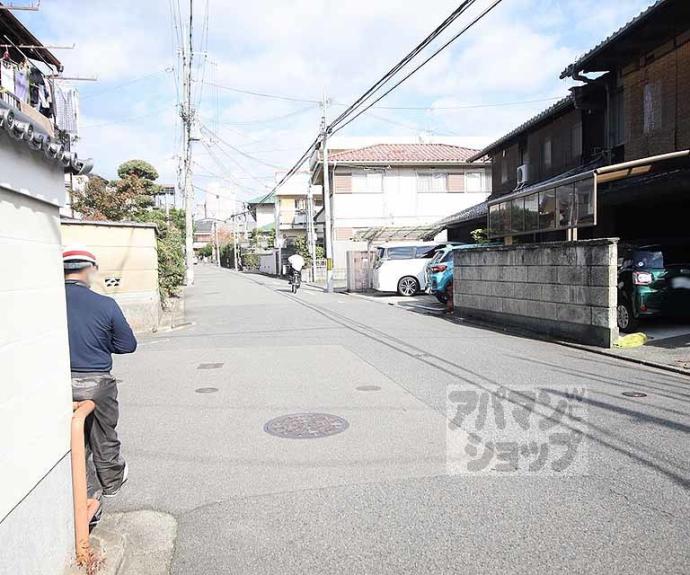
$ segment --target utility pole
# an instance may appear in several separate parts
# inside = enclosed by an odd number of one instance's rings
[[[194,194],[192,182],[192,130],[194,112],[192,102],[192,71],[193,49],[193,0],[189,0],[189,23],[188,46],[182,48],[183,68],[183,101],[181,113],[183,127],[184,175],[185,236],[186,285],[192,285],[194,281],[193,252],[193,222]]]
[[[326,252],[326,292],[333,293],[333,240],[331,216],[330,180],[328,163],[327,122],[327,109],[328,101],[324,93],[322,107],[321,131],[322,139],[323,169],[323,182],[325,229],[324,237]]]
[[[311,265],[312,281],[315,281],[316,273],[316,237],[314,224],[313,192],[311,182],[310,180],[308,184],[307,201],[307,235]]]

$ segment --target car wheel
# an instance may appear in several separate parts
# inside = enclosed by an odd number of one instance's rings
[[[633,314],[632,308],[627,301],[618,302],[617,309],[617,322],[619,330],[625,333],[633,332],[637,327],[638,321]]]
[[[435,292],[435,294],[434,294],[436,298],[440,303],[445,304],[448,302],[448,297],[446,293],[439,292]]]
[[[399,280],[397,288],[398,293],[403,296],[410,297],[417,293],[419,289],[419,284],[416,278],[409,276],[405,276]]]

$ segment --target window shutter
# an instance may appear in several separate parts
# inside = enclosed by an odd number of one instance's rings
[[[336,240],[350,240],[354,234],[353,228],[349,227],[340,227],[335,229]]]
[[[334,179],[334,193],[352,193],[352,174],[335,174]]]
[[[464,182],[464,173],[452,173],[448,175],[448,192],[453,193],[461,193],[465,191]]]

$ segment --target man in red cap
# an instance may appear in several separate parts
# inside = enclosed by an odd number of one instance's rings
[[[111,298],[98,294],[90,289],[98,268],[95,256],[86,247],[72,246],[64,250],[63,254],[73,398],[74,401],[93,400],[97,406],[86,422],[87,465],[89,497],[115,497],[127,480],[128,468],[120,453],[120,442],[116,431],[119,415],[116,380],[110,373],[112,366],[112,354],[133,353],[138,344],[118,304]]]

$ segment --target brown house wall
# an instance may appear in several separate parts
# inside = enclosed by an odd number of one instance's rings
[[[679,47],[671,50],[623,76],[625,111],[627,126],[625,152],[625,159],[630,160],[690,148],[690,42],[686,42]],[[645,130],[645,89],[646,85],[659,98],[654,100],[654,106],[660,106],[653,128]]]
[[[527,134],[528,172],[528,184],[538,182],[558,175],[579,165],[581,161],[581,152],[573,149],[573,131],[576,125],[581,123],[581,110],[571,110],[539,128]],[[517,185],[516,169],[521,164],[520,145],[516,142],[492,155],[492,169],[493,197],[502,196],[514,190]],[[551,138],[551,166],[545,166],[544,151],[544,143],[547,138]],[[501,179],[505,164],[508,178],[504,183]]]

